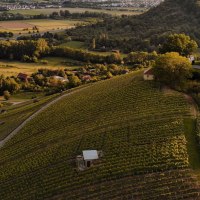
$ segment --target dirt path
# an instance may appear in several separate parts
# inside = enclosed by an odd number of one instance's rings
[[[192,97],[187,94],[184,94],[184,96],[189,104],[190,105],[190,109],[191,115],[195,117],[196,118],[197,118],[199,110],[198,112],[198,105],[197,107],[196,103]]]
[[[49,107],[63,98],[67,96],[69,96],[73,94],[82,90],[83,90],[89,86],[86,86],[86,87],[78,89],[69,93],[65,94],[64,94],[61,96],[48,103],[41,108],[29,117],[19,126],[9,134],[6,138],[1,141],[0,142],[0,148],[2,148],[6,143],[8,141],[20,131],[25,125],[40,113]]]

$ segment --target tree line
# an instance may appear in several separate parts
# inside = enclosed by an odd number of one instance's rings
[[[24,15],[20,13],[16,13],[4,12],[0,13],[0,21],[4,21],[19,20],[40,19],[72,19],[89,18],[98,18],[102,19],[106,18],[110,18],[113,16],[111,15],[106,13],[100,12],[94,12],[86,11],[82,13],[72,13],[68,10],[61,10],[58,12],[53,12],[50,14],[41,14],[43,13],[36,15]]]
[[[0,58],[5,59],[5,58],[13,60],[19,60],[29,62],[31,62],[46,54],[48,54],[47,53],[49,49],[48,43],[44,39],[40,39],[35,41],[33,40],[28,40],[10,41],[0,41]]]

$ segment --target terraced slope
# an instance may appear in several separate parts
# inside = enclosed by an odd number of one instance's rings
[[[130,74],[97,83],[67,97],[53,105],[34,119],[0,150],[0,195],[2,199],[109,199],[199,199],[199,188],[195,178],[188,169],[189,165],[183,118],[190,115],[188,105],[182,94],[177,93],[167,94],[155,88],[152,83],[143,81],[139,74]],[[83,172],[76,172],[75,157],[86,149],[92,149],[103,150],[104,156],[91,168]]]

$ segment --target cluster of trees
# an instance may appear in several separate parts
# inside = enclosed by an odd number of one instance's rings
[[[8,32],[4,31],[5,32],[0,32],[0,37],[9,38],[13,37],[14,34],[12,32]]]
[[[19,83],[17,82],[16,78],[12,77],[5,77],[4,75],[0,75],[0,95],[3,95],[5,91],[10,91],[8,92],[13,93],[17,91],[21,88]]]
[[[28,40],[10,41],[0,41],[0,58],[4,58],[3,59],[7,58],[11,59],[20,60],[27,62],[30,62],[37,61],[37,59],[41,56],[45,54],[49,51],[49,47],[47,42],[43,39],[40,39],[36,41],[32,40]]]
[[[50,55],[52,56],[65,57],[80,61],[86,62],[97,63],[103,63],[114,64],[112,63],[118,64],[122,62],[122,59],[120,53],[113,53],[109,55],[101,55],[97,53],[92,53],[77,49],[75,49],[67,47],[52,47],[51,50]]]
[[[191,63],[188,59],[188,58],[182,56],[175,52],[169,52],[171,53],[167,53],[159,55],[155,62],[154,69],[153,67],[154,72],[155,80],[161,84],[163,85],[167,85],[173,88],[178,89],[183,89],[185,86],[189,78],[191,78],[192,72],[192,67]]]
[[[32,33],[29,34],[31,35],[22,35],[17,38],[17,40],[37,40],[41,38],[43,38],[47,40],[52,43],[54,39],[55,40],[62,41],[66,39],[64,35],[63,34],[53,33],[52,33],[48,31],[42,34],[38,33],[40,32],[38,30],[37,33],[30,34]]]
[[[198,44],[188,36],[184,34],[169,34],[165,39],[161,47],[160,48],[160,53],[173,52],[178,52],[180,55],[185,56],[191,55],[198,47]]]
[[[112,15],[101,12],[91,12],[87,11],[82,13],[70,13],[70,11],[66,10],[61,10],[58,12],[52,12],[52,13],[48,15],[46,14],[41,14],[43,13],[36,15],[25,15],[18,13],[16,14],[8,12],[4,12],[0,13],[0,21],[4,21],[19,20],[37,19],[49,19],[47,18],[54,19],[65,19],[70,18],[74,19],[87,18],[98,18],[102,19],[107,18],[111,18],[112,16]]]
[[[1,14],[0,12],[0,21],[6,21],[10,20],[8,21],[13,20],[22,20],[26,19],[24,15],[18,13],[16,14],[6,12],[2,12]]]
[[[133,65],[133,66],[141,68],[142,67],[150,67],[154,65],[155,61],[156,60],[158,56],[157,52],[154,51],[150,53],[146,52],[132,52],[127,55],[124,59],[124,63],[128,65]]]
[[[55,19],[63,19],[70,18],[74,19],[89,18],[112,18],[112,15],[106,13],[100,12],[92,12],[86,11],[82,13],[70,13],[70,11],[68,10],[61,10],[58,12],[54,12],[49,15],[50,18]]]

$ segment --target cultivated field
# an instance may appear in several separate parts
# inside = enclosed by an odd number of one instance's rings
[[[191,157],[187,142],[188,134],[194,134],[187,131],[186,125],[191,117],[189,106],[183,95],[177,92],[166,93],[155,88],[151,82],[144,82],[139,74],[131,74],[100,82],[64,98],[36,117],[0,150],[0,195],[4,200],[19,199],[68,199],[72,200],[81,199],[117,199],[199,199],[199,190],[196,180],[189,169]],[[103,158],[96,162],[94,166],[83,172],[76,172],[75,157],[87,149],[103,150]]]
[[[4,114],[0,114],[0,122],[2,122],[4,123],[0,125],[0,141],[4,139],[7,136],[25,120],[31,115],[38,110],[48,102],[58,95],[51,95],[53,96],[41,97],[39,98],[39,102],[34,103],[33,100],[29,99],[26,99],[25,101],[24,97],[18,98],[20,97],[12,97],[10,101],[6,102],[8,104],[9,102],[13,103],[13,102],[17,104],[12,106],[7,106],[9,107],[5,109],[8,111]],[[34,93],[36,94],[32,94],[32,96],[36,96],[38,94]],[[3,101],[2,102],[0,97],[0,103],[4,102]],[[25,96],[26,96],[26,94],[22,94]]]
[[[46,14],[48,15],[52,13],[53,12],[59,12],[61,10],[68,10],[72,13],[82,13],[86,11],[93,12],[101,12],[110,14],[115,15],[135,15],[140,14],[146,11],[145,9],[135,8],[124,9],[123,11],[119,9],[121,8],[116,8],[113,10],[99,9],[81,8],[62,8],[55,9],[56,8],[52,9],[40,9],[24,10],[20,10],[8,11],[15,14],[19,13],[25,15],[38,15],[42,13],[42,14]]]
[[[18,34],[19,32],[23,34],[28,34],[30,30],[32,32],[33,30],[31,29],[35,26],[37,26],[40,32],[45,32],[47,31],[56,32],[74,27],[78,24],[85,24],[86,22],[79,20],[54,20],[46,19],[43,19],[39,20],[27,20],[9,21],[0,21],[0,31],[10,31],[14,33]]]
[[[25,73],[29,75],[36,72],[37,70],[42,68],[55,69],[74,69],[78,67],[80,67],[81,63],[78,62],[70,59],[65,58],[51,57],[47,57],[42,60],[44,60],[48,61],[48,64],[43,64],[39,61],[38,63],[26,63],[17,61],[1,60],[0,61],[0,74],[4,74],[6,76],[17,76],[21,71],[21,73]]]

